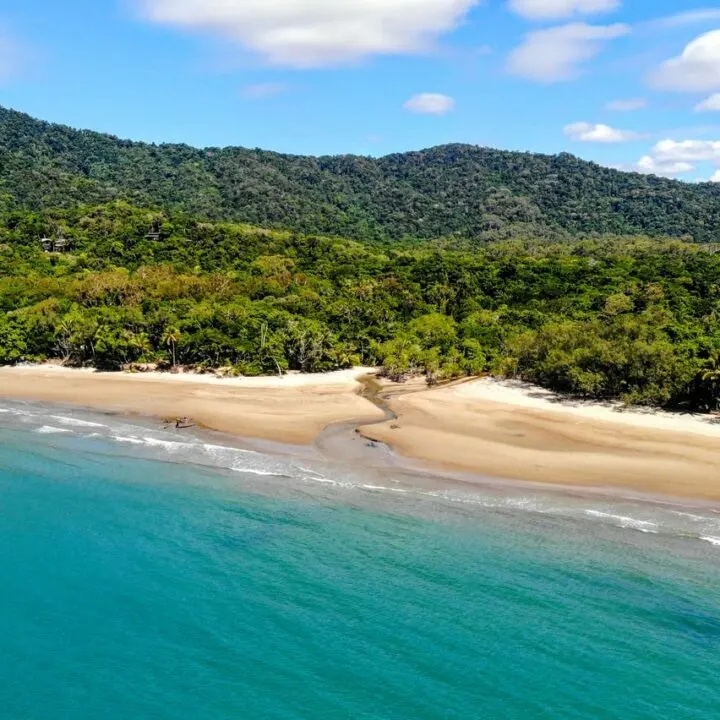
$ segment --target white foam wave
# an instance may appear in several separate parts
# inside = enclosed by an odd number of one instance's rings
[[[235,467],[231,468],[234,472],[252,474],[261,476],[265,476],[284,477],[283,473],[255,469],[249,468],[242,468]]]
[[[357,489],[359,486],[353,483],[334,480],[328,477],[307,475],[302,478],[307,481],[319,483],[347,489]]]
[[[151,437],[146,437],[142,439],[145,444],[152,447],[163,447],[169,450],[176,450],[193,447],[193,444],[189,443],[165,440]]]
[[[59,434],[68,433],[72,432],[68,429],[55,427],[53,426],[44,425],[36,430],[37,433],[42,434]]]
[[[538,513],[546,513],[551,511],[535,498],[527,498],[523,497],[518,499],[508,498],[503,504],[504,506],[515,509],[520,509]]]
[[[709,520],[706,516],[697,515],[692,513],[680,511],[672,511],[675,515],[693,520],[693,521],[702,522]]]
[[[244,467],[234,467],[233,463],[241,461],[239,456],[246,457],[250,455],[261,456],[259,452],[234,447],[194,441],[178,441],[149,435],[121,434],[116,434],[108,436],[116,442],[144,446],[163,450],[171,454],[184,453],[192,454],[193,458],[203,457],[208,459],[210,464],[240,472],[271,476],[284,476],[282,472],[262,470]],[[137,429],[142,431],[142,427]]]
[[[594,510],[585,510],[585,514],[594,517],[615,521],[620,527],[637,530],[642,532],[651,533],[656,533],[657,523],[649,521],[642,520],[628,516],[620,515]]]
[[[446,501],[466,505],[473,505],[495,510],[519,510],[541,514],[553,513],[552,509],[545,506],[536,499],[523,497],[519,498],[490,498],[485,495],[466,493],[459,493],[451,491],[427,491],[419,494],[428,497],[436,497]]]
[[[142,439],[132,436],[122,436],[114,435],[110,438],[118,442],[124,443],[135,444],[144,444],[144,441]]]
[[[302,466],[298,466],[298,469],[311,475],[313,475],[319,477],[323,477],[322,474],[315,471],[310,468],[309,468]]]
[[[258,455],[259,453],[251,450],[226,446],[225,446],[206,443],[202,445],[203,450],[208,451],[213,451],[218,450],[224,452],[228,452],[244,454]]]
[[[708,536],[702,536],[700,539],[710,543],[716,546],[720,546],[720,537]]]
[[[376,491],[383,491],[401,493],[405,493],[408,491],[400,488],[394,488],[390,487],[373,485],[369,484],[360,485],[361,488]]]
[[[73,417],[59,416],[50,416],[55,420],[56,420],[65,425],[71,426],[82,427],[106,427],[105,424],[88,421],[78,419]]]

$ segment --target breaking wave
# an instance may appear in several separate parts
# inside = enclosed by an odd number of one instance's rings
[[[34,431],[40,434],[59,434],[70,433],[71,431],[67,429],[52,426],[44,425],[38,428]]]

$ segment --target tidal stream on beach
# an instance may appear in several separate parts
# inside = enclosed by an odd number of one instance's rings
[[[330,432],[316,448],[297,449],[256,443],[245,446],[225,436],[164,429],[147,420],[3,400],[0,404],[0,705],[6,718],[212,719],[235,718],[415,718],[712,719],[720,715],[720,507],[709,503],[574,490],[439,474],[398,462],[382,448]]]

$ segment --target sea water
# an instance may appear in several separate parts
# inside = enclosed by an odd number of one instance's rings
[[[221,439],[193,436],[123,419],[20,403],[0,404],[0,717],[12,720],[175,720],[347,718],[370,719],[720,719],[720,513],[716,506],[552,492],[530,487],[488,484],[470,488],[414,483],[391,468],[370,470],[320,458],[232,447]]]

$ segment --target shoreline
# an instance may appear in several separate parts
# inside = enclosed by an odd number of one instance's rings
[[[209,375],[158,373],[107,373],[49,365],[0,367],[0,398],[56,403],[158,419],[188,418],[200,428],[260,440],[274,441],[292,445],[309,445],[324,428],[333,423],[355,421],[370,423],[384,418],[382,411],[360,397],[358,379],[369,372],[368,367],[322,374],[288,374],[282,377],[235,378],[224,379]]]
[[[460,381],[429,389],[419,379],[400,385],[368,377],[375,369],[359,368],[325,374],[223,379],[209,375],[156,373],[104,373],[45,365],[0,368],[0,397],[70,405],[75,407],[155,418],[187,416],[201,428],[239,437],[322,449],[318,441],[331,436],[335,458],[398,470],[402,467],[445,475],[452,473],[580,490],[593,489],[609,493],[634,492],[649,496],[720,501],[720,417],[623,408],[617,404],[573,401],[524,383],[486,378]],[[365,449],[366,442],[384,443],[389,452]],[[408,463],[392,461],[393,452]],[[460,482],[473,484],[472,476]]]

